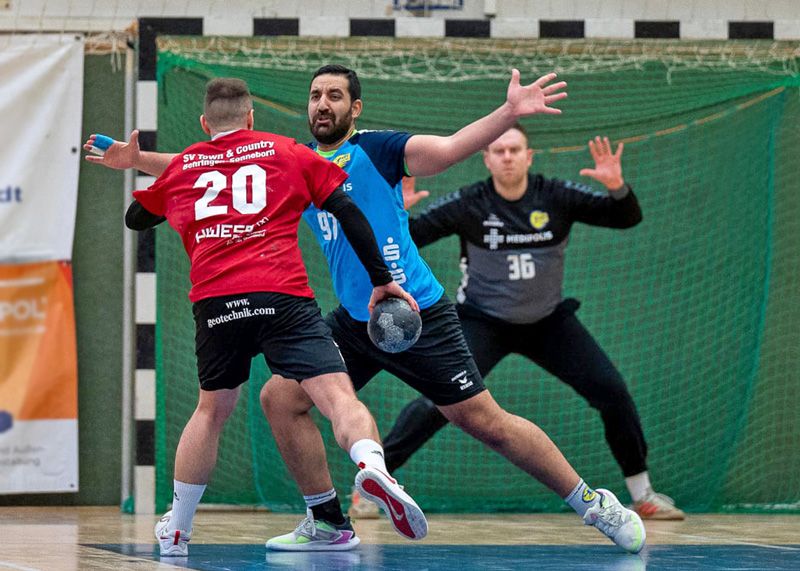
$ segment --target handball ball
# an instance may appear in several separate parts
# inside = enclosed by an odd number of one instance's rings
[[[380,302],[375,306],[368,323],[367,329],[369,337],[378,348],[389,353],[397,353],[407,350],[417,342],[422,330],[422,322],[419,313],[414,311],[406,301],[400,298],[390,298]]]

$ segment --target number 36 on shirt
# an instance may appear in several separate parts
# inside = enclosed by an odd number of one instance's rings
[[[522,253],[520,254],[511,254],[507,255],[507,261],[509,265],[509,280],[513,281],[533,279],[535,276],[535,265],[531,253]]]

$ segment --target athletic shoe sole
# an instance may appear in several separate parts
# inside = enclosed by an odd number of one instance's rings
[[[318,541],[302,544],[298,544],[266,543],[266,548],[272,551],[295,552],[312,552],[335,551],[348,551],[353,549],[360,544],[360,540],[357,536],[353,535],[350,539],[346,539],[343,543]]]
[[[396,531],[401,535],[412,540],[421,540],[427,535],[428,529],[427,521],[423,512],[409,495],[403,491],[395,481],[378,469],[371,467],[364,467],[357,474],[355,484],[362,498],[375,502],[384,510]]]

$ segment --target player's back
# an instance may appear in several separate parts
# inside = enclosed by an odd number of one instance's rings
[[[343,171],[291,139],[270,133],[241,129],[191,146],[174,158],[162,175],[147,191],[137,191],[136,198],[152,213],[165,215],[171,225],[180,235],[191,261],[192,301],[209,297],[257,291],[266,291],[313,297],[297,241],[297,227],[301,214],[310,203],[321,204],[346,177]]]

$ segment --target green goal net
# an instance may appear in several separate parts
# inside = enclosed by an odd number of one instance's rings
[[[585,142],[596,134],[625,142],[623,171],[636,190],[644,212],[644,223],[625,232],[575,225],[568,252],[565,294],[583,301],[579,315],[623,373],[638,406],[649,445],[652,481],[688,511],[800,510],[800,286],[800,75],[797,43],[727,43],[251,38],[165,38],[159,40],[158,87],[158,150],[176,152],[205,137],[198,124],[205,84],[212,77],[233,76],[247,80],[256,101],[256,128],[307,140],[306,104],[311,72],[324,63],[341,63],[359,71],[365,105],[359,128],[449,134],[502,103],[512,66],[521,69],[523,83],[554,69],[569,85],[561,116],[540,116],[523,120],[536,150],[533,168],[548,176],[581,181],[577,171],[591,164]],[[564,508],[559,498],[477,442],[448,425],[396,474],[428,512],[556,511]],[[187,260],[177,235],[165,226],[157,233],[157,499],[160,508],[170,501],[175,446],[196,402],[197,386]],[[485,381],[502,406],[541,425],[589,483],[619,490],[626,499],[622,475],[606,445],[599,415],[567,387],[522,358],[508,357]],[[218,464],[203,501],[230,504],[262,504],[276,510],[302,510],[302,498],[280,459],[257,397],[269,373],[261,358],[255,360],[239,406],[224,432]],[[400,409],[416,394],[389,374],[380,374],[360,394],[386,435]],[[311,280],[324,311],[336,306],[325,261],[309,230],[301,225],[300,242]],[[416,181],[436,197],[488,175],[478,155],[435,177]],[[452,297],[460,277],[457,240],[448,238],[421,251]],[[336,446],[328,422],[316,416],[327,444],[329,461],[339,495],[349,493],[355,470],[346,453]]]

